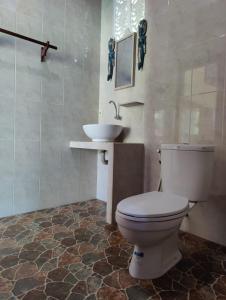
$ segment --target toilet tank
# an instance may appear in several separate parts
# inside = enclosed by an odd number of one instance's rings
[[[212,178],[214,158],[214,146],[206,145],[177,144],[163,144],[161,147],[161,167],[162,189],[165,192],[175,193],[175,194],[186,197],[191,201],[195,201],[199,202],[207,200],[211,184]]]

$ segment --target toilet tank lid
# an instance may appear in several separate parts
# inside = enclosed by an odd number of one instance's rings
[[[188,151],[192,151],[209,152],[214,152],[215,148],[215,146],[214,145],[210,145],[194,144],[162,144],[161,147],[162,150],[171,150]]]

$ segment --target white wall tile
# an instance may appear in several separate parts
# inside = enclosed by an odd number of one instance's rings
[[[85,138],[82,128],[83,122],[96,122],[98,117],[100,17],[101,1],[41,0],[0,0],[0,25],[4,28],[44,41],[48,40],[57,46],[58,50],[49,49],[45,62],[40,63],[40,52],[41,46],[5,35],[1,35],[0,60],[0,155],[0,217],[48,207],[52,207],[84,199],[88,196],[94,198],[96,185],[94,181],[89,180],[89,187],[80,191],[79,184],[85,179],[81,170],[83,165],[86,171],[89,163],[93,167],[92,176],[96,176],[96,154],[80,162],[80,153],[71,151],[68,144],[71,139],[80,139]],[[77,57],[78,63],[74,62]],[[84,17],[86,21],[84,26]]]

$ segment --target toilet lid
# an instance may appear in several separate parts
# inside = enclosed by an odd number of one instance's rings
[[[184,197],[172,194],[161,192],[151,192],[129,197],[123,200],[118,204],[117,208],[119,212],[126,215],[133,216],[139,218],[160,217],[179,214],[188,208],[188,199]]]

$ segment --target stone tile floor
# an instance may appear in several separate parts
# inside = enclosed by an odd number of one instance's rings
[[[105,224],[105,204],[97,200],[91,200],[53,209],[50,209],[2,219],[0,221],[0,299],[47,300],[78,300],[82,299],[93,300],[97,299],[102,300],[121,300],[168,299],[207,300],[216,299],[221,300],[226,299],[226,248],[185,233],[180,233],[180,247],[184,257],[180,263],[161,278],[153,280],[135,280],[128,275],[128,265],[132,250],[132,246],[125,241],[115,227]]]

